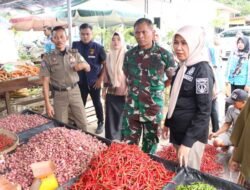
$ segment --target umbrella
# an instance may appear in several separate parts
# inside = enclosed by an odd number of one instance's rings
[[[104,27],[109,26],[117,25],[120,24],[129,25],[133,25],[135,21],[136,20],[141,17],[143,17],[143,13],[138,12],[135,8],[124,2],[118,2],[111,0],[91,0],[76,6],[72,7],[72,15],[73,23],[77,25],[78,25],[85,22],[91,24],[98,24]],[[68,16],[66,11],[60,11],[62,12],[58,12],[57,17],[63,19],[67,18]]]
[[[12,28],[19,31],[28,31],[34,29],[32,30],[38,31],[42,31],[44,26],[48,26],[52,27],[59,26],[59,25],[66,26],[67,24],[67,22],[66,21],[58,20],[57,18],[50,16],[46,16],[42,15],[44,16],[30,16],[15,18],[10,19],[10,23],[12,24]]]

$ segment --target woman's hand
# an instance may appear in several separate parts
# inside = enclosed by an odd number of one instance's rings
[[[165,126],[162,128],[161,134],[162,133],[161,135],[163,139],[168,139],[169,128]]]
[[[186,167],[187,167],[188,163],[190,149],[191,148],[184,145],[180,145],[180,146],[177,153],[177,158],[179,162],[181,168],[183,166]]]

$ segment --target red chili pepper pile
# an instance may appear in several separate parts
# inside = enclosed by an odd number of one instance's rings
[[[11,138],[3,134],[0,134],[0,151],[2,151],[7,148],[11,146],[14,142],[15,141]]]
[[[156,152],[156,156],[157,155],[162,158],[168,160],[172,161],[177,162],[177,158],[176,151],[173,145],[169,145],[171,146],[162,146],[162,149],[160,151]]]
[[[224,173],[224,169],[223,165],[217,162],[216,161],[216,155],[219,153],[214,146],[210,145],[206,145],[202,160],[201,169],[202,172],[208,173],[212,175],[219,176]]]
[[[152,160],[149,156],[141,151],[138,146],[134,145],[121,144],[113,143],[108,149],[104,151],[92,160],[90,164],[90,168],[81,176],[80,180],[71,187],[71,190],[114,190],[112,189],[121,190],[156,190],[161,189],[174,177],[175,173],[167,170],[165,168],[162,164]]]
[[[212,174],[210,175],[220,176],[224,171],[223,165],[217,162],[216,161],[216,155],[219,153],[214,146],[210,145],[206,145],[204,153],[202,159],[201,167],[201,171],[207,173]],[[177,161],[176,151],[172,144],[169,146],[163,146],[162,150],[158,151],[156,154],[160,157],[164,159],[173,161]]]

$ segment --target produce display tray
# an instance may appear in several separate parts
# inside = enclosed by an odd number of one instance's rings
[[[176,174],[179,169],[178,165],[175,163],[171,161],[165,160],[157,156],[150,154],[149,155],[151,158],[153,160],[163,164],[166,169],[174,172],[175,172]],[[70,179],[66,184],[64,184],[57,189],[58,190],[67,190],[76,182],[77,182],[80,177],[79,175],[78,177]]]
[[[3,154],[10,152],[14,150],[15,150],[19,143],[19,137],[14,133],[8,130],[0,128],[0,134],[4,135],[9,138],[13,139],[13,144],[10,146],[0,151],[0,155]]]
[[[47,117],[46,115],[43,115],[39,113],[26,109],[21,112],[21,114],[27,114],[31,115],[32,114],[36,114],[49,120],[50,121],[46,123],[30,129],[28,129],[22,132],[18,133],[17,134],[20,144],[26,144],[30,138],[49,129],[57,127],[64,127],[69,129],[78,130],[80,129],[74,126],[70,125],[69,125],[55,119]],[[103,143],[105,143],[108,147],[111,143],[111,141],[107,139],[93,134],[86,131],[83,131],[83,132],[92,136],[96,138]],[[77,181],[78,177],[70,179],[66,184],[65,184],[61,186],[58,188],[56,189],[61,190],[68,189],[73,183]],[[11,150],[10,154],[14,152],[16,150],[12,151]]]
[[[44,124],[40,125],[30,129],[28,129],[18,133],[16,134],[18,135],[20,144],[25,143],[29,140],[28,139],[35,135],[48,129],[52,127],[53,125],[53,121],[47,117],[38,113],[34,112],[30,110],[25,110],[20,113],[23,115],[29,115],[36,114],[49,120],[48,121],[48,122]]]
[[[153,160],[163,164],[163,166],[167,169],[176,173],[179,171],[179,167],[177,163],[175,162],[163,159],[155,155],[149,154],[149,155],[151,158]]]
[[[45,118],[49,120],[49,122],[47,123],[36,127],[22,132],[18,134],[19,138],[21,142],[25,143],[33,136],[51,128],[58,127],[65,127],[69,129],[80,130],[77,127],[72,125],[66,124],[60,121],[53,118],[50,118],[45,115],[43,115],[34,111],[32,111],[28,109],[25,110],[20,113],[23,114],[36,114]],[[82,131],[85,133],[97,138],[99,140],[107,145],[111,145],[111,141],[107,139],[96,135],[88,132],[86,131]]]
[[[172,171],[176,173],[176,176],[173,178],[172,183],[169,183],[162,189],[167,190],[175,190],[177,185],[184,184],[190,184],[193,182],[197,182],[199,181],[207,183],[214,186],[219,190],[244,190],[246,189],[236,184],[208,174],[203,173],[197,170],[190,168],[179,168],[178,164],[174,162],[163,159],[155,155],[148,154],[152,159],[163,164],[165,168]],[[39,113],[29,110],[25,110],[20,114],[37,114],[48,119],[49,121],[48,123],[41,125],[31,129],[25,131],[18,134],[20,143],[26,143],[31,137],[35,135],[51,128],[58,127],[65,127],[69,129],[79,130],[77,127],[70,125],[64,123],[55,119],[53,119]],[[62,190],[67,189],[74,183],[79,179],[79,175],[78,177],[70,179],[68,182],[58,188],[58,190]],[[104,143],[108,146],[112,143],[110,140],[85,131],[82,131],[85,133],[97,138],[99,140]]]
[[[197,170],[190,168],[182,168],[182,170],[181,168],[175,177],[174,176],[173,183],[169,183],[163,190],[175,190],[177,186],[183,184],[185,185],[190,184],[194,182],[203,182],[213,186],[218,190],[246,190],[245,188],[234,183],[217,177],[207,174],[201,172]]]
[[[28,130],[22,131],[24,132],[17,133],[17,136],[18,134],[20,144],[27,143],[27,142],[31,137],[44,131],[50,128],[51,128],[55,127],[53,122],[51,121],[47,123],[36,127]]]

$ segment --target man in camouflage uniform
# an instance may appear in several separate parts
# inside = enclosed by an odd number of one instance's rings
[[[80,92],[78,85],[79,77],[77,71],[83,70],[90,71],[90,67],[86,61],[81,56],[76,49],[70,49],[66,47],[67,36],[64,27],[59,26],[52,29],[52,40],[57,48],[50,53],[46,53],[41,64],[41,68],[40,75],[42,79],[43,83],[43,90],[46,110],[49,117],[55,116],[56,119],[66,123],[68,122],[68,108],[70,107],[77,126],[82,129],[86,130],[87,123],[86,116]],[[54,100],[54,109],[51,105],[49,99],[49,84],[51,84],[52,89],[55,91]]]
[[[149,19],[141,18],[134,24],[135,37],[138,43],[138,45],[126,53],[123,69],[127,78],[128,86],[128,94],[124,112],[123,127],[122,132],[123,136],[123,140],[130,144],[139,144],[141,133],[143,131],[142,148],[143,151],[149,153],[149,152],[153,153],[155,150],[159,141],[157,134],[159,125],[160,125],[162,118],[162,110],[164,103],[163,98],[165,74],[170,74],[166,71],[171,67],[174,67],[174,62],[173,57],[170,53],[153,42],[154,32],[152,23]]]

